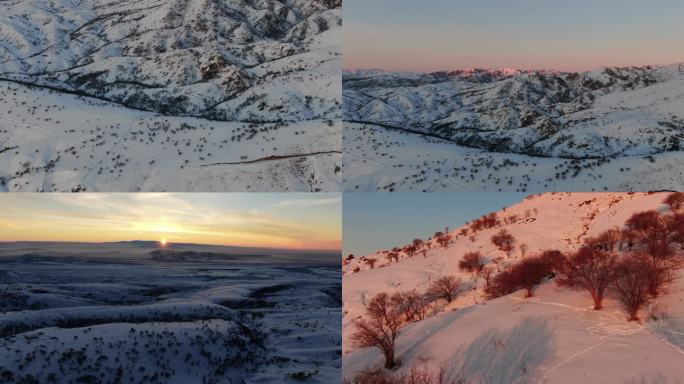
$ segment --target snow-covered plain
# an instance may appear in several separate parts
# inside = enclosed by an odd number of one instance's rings
[[[467,251],[480,251],[488,265],[496,269],[494,260],[502,257],[501,268],[523,258],[519,246],[509,258],[491,244],[490,237],[504,227],[517,239],[517,245],[527,244],[526,256],[548,249],[576,250],[585,238],[623,224],[633,213],[651,209],[666,210],[662,202],[667,193],[549,193],[529,197],[522,202],[497,212],[500,220],[516,218],[495,228],[481,230],[472,238],[461,233],[462,227],[450,232],[456,238],[446,250],[434,244],[424,257],[419,254],[411,258],[401,255],[398,262],[387,265],[386,250],[352,260],[343,266],[343,376],[351,380],[360,370],[383,366],[382,356],[376,348],[354,349],[350,342],[354,319],[364,314],[364,307],[370,298],[381,292],[391,293],[416,289],[419,293],[425,291],[430,282],[444,275],[460,277],[466,285],[457,300],[449,304],[437,304],[426,319],[408,324],[401,331],[397,344],[397,358],[401,363],[400,371],[425,361],[434,369],[444,365],[449,375],[461,373],[485,383],[682,383],[684,374],[684,271],[666,295],[649,304],[640,315],[642,323],[628,322],[624,313],[612,298],[605,299],[603,310],[594,311],[590,296],[584,291],[573,291],[557,287],[552,278],[537,287],[533,298],[525,298],[522,291],[492,300],[485,299],[483,279],[475,280],[470,273],[458,271],[458,263]],[[374,269],[362,260],[373,257],[377,262]]]
[[[547,71],[474,70],[425,74],[372,71],[346,72],[343,76],[345,129],[343,139],[345,149],[343,187],[347,191],[393,190],[436,191],[442,190],[499,191],[637,191],[681,188],[684,183],[681,142],[684,136],[684,70],[682,64],[664,67],[612,68],[583,73],[562,73]]]
[[[149,244],[88,245],[79,252],[74,244],[63,246],[55,254],[43,245],[44,254],[36,250],[36,245],[21,244],[12,251],[9,245],[3,245],[0,285],[0,380],[6,383],[30,382],[147,383],[283,383],[295,382],[330,383],[340,381],[340,317],[341,293],[339,268],[323,262],[306,262],[313,254],[272,262],[258,261],[269,256],[258,255],[255,250],[224,250],[225,254],[211,253],[210,248],[196,247],[206,257],[200,262],[151,260]],[[176,251],[191,251],[187,245]],[[96,247],[95,256],[86,256]]]
[[[4,1],[0,6],[0,189],[15,191],[329,191],[340,190],[341,142],[340,67],[341,23],[339,2],[311,0],[246,2],[231,0],[121,1],[50,1]]]

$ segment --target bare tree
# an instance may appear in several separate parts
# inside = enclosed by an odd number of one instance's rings
[[[500,272],[500,262],[501,264],[504,260],[503,257],[495,257],[493,260],[496,266],[497,272]]]
[[[426,294],[429,298],[433,300],[440,299],[445,299],[449,303],[455,298],[458,292],[462,285],[462,281],[454,276],[447,275],[440,278],[432,282],[428,288]]]
[[[636,213],[629,218],[626,223],[627,227],[636,234],[636,238],[639,243],[643,244],[649,253],[656,256],[660,256],[672,252],[670,245],[672,241],[673,229],[670,220],[656,211],[651,210],[643,212]]]
[[[393,294],[391,298],[395,306],[403,313],[406,322],[423,320],[426,316],[429,303],[425,296],[418,293],[414,290],[410,291]]]
[[[491,279],[490,284],[485,287],[485,292],[488,298],[492,299],[513,293],[520,288],[519,282],[516,275],[512,271],[510,268],[495,275],[493,279]]]
[[[594,310],[598,310],[602,308],[602,302],[607,289],[616,277],[615,273],[618,263],[618,257],[615,253],[585,245],[576,252],[570,255],[561,265],[557,281],[558,285],[565,286],[575,289],[583,289],[589,292],[593,300],[594,306]]]
[[[515,247],[515,238],[505,229],[501,229],[500,231],[491,237],[491,242],[500,250],[506,252],[509,259],[512,251]]]
[[[352,262],[351,261],[355,259],[355,256],[352,254],[350,254],[344,258],[342,263],[343,265],[347,265]]]
[[[639,261],[631,258],[628,258],[621,262],[616,271],[616,277],[611,284],[610,289],[611,294],[614,296],[624,309],[628,317],[628,321],[639,321],[638,312],[645,305],[649,297],[649,284],[647,275]]]
[[[673,232],[672,237],[673,242],[680,244],[680,250],[684,250],[684,213],[675,213],[670,220],[670,226]]]
[[[554,275],[561,270],[566,259],[565,255],[561,251],[557,250],[545,250],[538,256],[549,268]]]
[[[677,271],[681,266],[681,262],[677,255],[673,254],[663,255],[655,255],[642,252],[635,252],[629,256],[633,263],[638,265],[642,269],[649,288],[649,295],[654,298],[665,292],[670,284],[677,278]]]
[[[682,206],[684,206],[684,193],[680,192],[675,192],[667,196],[667,197],[663,202],[663,203],[667,204],[669,208],[673,211],[679,211]]]
[[[364,261],[366,265],[367,265],[371,268],[369,269],[374,269],[375,265],[377,261],[376,259],[372,258],[366,258]]]
[[[402,249],[403,251],[409,258],[414,256],[417,250],[417,248],[412,244],[406,246]]]
[[[399,257],[398,253],[393,251],[392,251],[385,254],[385,257],[388,261],[388,265],[392,263],[392,260],[395,260],[398,264]]]
[[[628,250],[631,252],[637,237],[636,232],[628,228],[623,228],[621,236],[622,242],[628,246]]]
[[[483,278],[485,281],[485,290],[491,285],[491,281],[493,277],[493,268],[489,266],[484,266],[478,273],[479,277]]]
[[[514,280],[523,288],[526,290],[526,297],[532,297],[534,287],[539,284],[542,280],[550,274],[550,267],[548,264],[538,257],[531,257],[525,259],[513,266],[511,273],[514,275]]]
[[[465,384],[470,382],[463,369],[448,377],[448,371],[445,366],[441,366],[437,371],[427,362],[423,362],[415,364],[403,372],[388,372],[383,370],[371,369],[362,371],[355,375],[353,382],[346,380],[342,384]]]
[[[366,307],[366,312],[365,316],[353,322],[355,329],[351,337],[352,344],[356,347],[362,348],[369,347],[375,347],[381,350],[385,358],[385,368],[388,369],[395,367],[395,344],[402,322],[402,313],[393,303],[393,301],[387,293],[380,293],[372,298]]]
[[[476,252],[468,252],[464,254],[462,259],[459,261],[458,266],[461,271],[466,271],[471,273],[475,275],[480,271],[481,271],[485,264],[483,256],[479,252],[475,251]]]
[[[510,294],[519,289],[526,289],[526,297],[532,297],[534,288],[537,285],[545,278],[551,274],[551,267],[546,261],[538,257],[529,257],[512,266],[496,275],[485,288],[485,292],[489,298],[494,298]]]
[[[436,232],[434,235],[435,241],[443,248],[448,248],[449,244],[451,240],[451,236],[449,233],[445,232]]]
[[[610,229],[603,232],[596,237],[587,239],[585,241],[589,246],[600,248],[606,251],[613,252],[618,246],[621,241],[622,235],[622,231],[617,228],[613,228],[615,229]]]

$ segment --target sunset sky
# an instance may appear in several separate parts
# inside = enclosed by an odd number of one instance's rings
[[[0,194],[0,241],[59,241],[100,242],[134,240],[144,240],[208,244],[299,249],[341,249],[341,196],[337,194],[234,193],[228,194],[155,194],[151,193],[115,194]]]
[[[392,70],[427,71],[477,67],[486,68],[551,69],[570,71],[588,70],[606,66],[653,65],[678,63],[684,61],[682,48],[684,2],[679,0],[440,0],[344,0],[344,69],[373,68]]]
[[[395,194],[380,193],[345,193],[343,212],[344,227],[343,254],[354,254],[358,256],[364,256],[379,250],[408,244],[415,238],[425,239],[448,226],[453,230],[466,222],[490,212],[499,210],[505,206],[510,206],[523,200],[527,194],[519,193],[402,193]]]

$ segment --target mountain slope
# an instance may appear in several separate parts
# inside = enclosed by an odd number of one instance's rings
[[[527,244],[527,256],[549,249],[576,250],[585,238],[622,225],[633,213],[650,209],[665,210],[662,201],[668,194],[572,193],[551,193],[531,197],[522,202],[497,213],[502,225],[463,235],[463,227],[450,232],[457,237],[447,249],[432,246],[424,258],[421,254],[409,258],[402,254],[397,262],[387,265],[386,251],[345,262],[343,282],[343,324],[344,374],[349,380],[359,371],[381,364],[381,355],[374,348],[355,350],[350,342],[354,319],[363,315],[367,301],[378,293],[416,290],[422,294],[437,277],[451,275],[461,278],[465,285],[459,298],[450,304],[435,306],[427,319],[409,324],[401,332],[397,346],[397,356],[404,368],[428,359],[432,365],[446,364],[451,375],[463,370],[468,375],[483,378],[485,383],[572,383],[580,381],[588,383],[622,383],[653,382],[660,377],[663,383],[677,382],[681,377],[679,367],[684,351],[684,303],[684,281],[681,277],[668,293],[650,305],[643,324],[628,323],[624,314],[614,300],[607,298],[602,311],[593,311],[591,299],[585,292],[558,288],[552,279],[538,287],[533,298],[525,299],[523,291],[488,301],[483,293],[484,281],[458,269],[458,263],[467,251],[480,251],[489,265],[496,270],[494,259],[499,257],[501,269],[522,259],[521,249],[517,246],[510,259],[490,242],[490,237],[504,227],[517,239],[517,245]],[[378,259],[372,270],[363,260],[369,258]]]
[[[289,0],[231,1],[221,0],[121,1],[113,2],[92,0],[78,3],[68,0],[48,2],[38,1],[17,1],[3,2],[0,23],[3,33],[0,66],[0,78],[50,86],[63,90],[117,102],[130,107],[169,114],[189,114],[224,120],[297,120],[337,116],[333,103],[338,97],[319,87],[297,87],[297,92],[276,94],[268,92],[275,85],[293,85],[300,76],[310,82],[331,80],[338,52],[325,42],[340,23],[339,10],[331,9],[316,1]],[[244,104],[253,104],[255,98],[267,103],[270,108],[238,107]]]
[[[562,168],[589,168],[595,174],[608,176],[612,169],[603,166],[612,159],[618,159],[637,174],[657,160],[660,169],[678,165],[669,154],[680,155],[684,134],[684,116],[681,112],[684,105],[684,66],[675,65],[667,67],[611,68],[583,73],[566,73],[546,71],[473,70],[425,74],[372,71],[346,72],[343,77],[344,118],[350,128],[345,138],[351,153],[345,189],[388,185],[367,177],[383,173],[364,162],[383,161],[392,182],[410,181],[400,189],[418,189],[425,186],[410,182],[416,173],[391,168],[418,168],[426,178],[433,178],[432,162],[467,163],[479,155],[500,163],[537,163],[515,165],[523,174],[538,171],[531,180],[547,182],[547,188],[535,185],[525,187],[526,180],[515,181],[507,190],[563,190],[562,186],[555,187],[558,176],[543,167],[546,163]],[[639,186],[602,180],[610,190],[640,190]],[[433,158],[419,157],[415,153],[429,154],[423,148],[433,143],[439,153]],[[498,187],[492,180],[482,187],[474,180],[472,190]],[[574,182],[586,181],[588,175],[573,175]],[[372,155],[371,146],[383,149],[383,155]],[[497,178],[505,178],[506,172],[493,172]],[[478,166],[465,165],[464,173]],[[663,175],[680,176],[664,169]],[[666,181],[659,184],[664,188],[670,184]]]
[[[338,191],[341,146],[337,121],[341,118],[340,91],[341,12],[339,3],[314,0],[264,0],[84,1],[3,1],[0,5],[0,113],[0,189],[16,191]]]

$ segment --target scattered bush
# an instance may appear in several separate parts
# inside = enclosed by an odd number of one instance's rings
[[[391,373],[386,371],[375,369],[368,370],[361,372],[355,376],[353,381],[345,380],[343,384],[465,384],[469,382],[462,371],[458,373],[453,378],[448,378],[446,369],[442,367],[436,370],[431,370],[426,363],[414,365],[405,372],[401,373]]]
[[[494,298],[510,294],[520,289],[526,289],[526,297],[532,297],[534,287],[540,283],[543,279],[551,274],[551,267],[546,261],[539,257],[531,257],[525,259],[508,269],[501,272],[494,277],[489,285],[485,288],[485,292],[489,298]]]
[[[428,288],[426,294],[430,300],[445,299],[449,304],[456,297],[462,285],[462,281],[454,276],[444,276],[432,282]]]
[[[435,241],[443,248],[448,248],[449,244],[451,240],[451,236],[449,233],[441,232],[435,232],[434,237]]]
[[[506,229],[501,229],[499,232],[491,237],[491,242],[500,250],[506,252],[507,256],[510,258],[512,250],[515,248],[515,239]]]
[[[464,254],[463,258],[459,262],[458,266],[461,271],[466,271],[475,274],[482,270],[485,264],[482,255],[478,252],[469,252]]]

